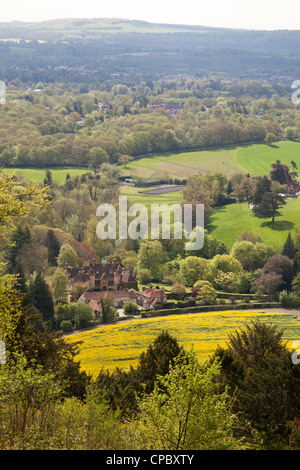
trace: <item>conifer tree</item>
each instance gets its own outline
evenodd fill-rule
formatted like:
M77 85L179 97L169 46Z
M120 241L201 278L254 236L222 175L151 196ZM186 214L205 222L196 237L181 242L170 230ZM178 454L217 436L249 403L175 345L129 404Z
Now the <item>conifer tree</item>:
M289 232L285 243L282 249L282 250L281 254L287 256L291 259L294 259L295 253L295 249L292 237L290 232Z
M42 314L43 321L51 325L54 315L54 304L52 294L48 285L44 279L41 272L38 272L34 278L30 283L28 291L28 299L31 304Z
M60 245L52 229L51 229L47 231L46 241L46 245L48 249L48 261L51 266L57 266L57 258L59 254L60 250Z
M253 208L253 212L256 217L261 218L271 218L274 223L275 217L278 213L278 209L285 205L286 203L280 192L281 187L278 182L272 182L265 176L258 180L256 187L252 200Z
M8 261L9 265L8 269L12 273L14 272L17 264L17 258L25 244L30 244L32 241L32 237L28 226L23 227L19 224L16 229L13 231L11 239L11 245L6 256L6 260Z
M153 390L155 380L158 375L160 376L168 373L170 365L174 360L183 350L179 345L177 339L171 336L167 331L162 331L158 336L153 343L150 344L146 352L144 352L140 355L139 362L137 369L137 376L140 382L145 384L145 391L149 393Z

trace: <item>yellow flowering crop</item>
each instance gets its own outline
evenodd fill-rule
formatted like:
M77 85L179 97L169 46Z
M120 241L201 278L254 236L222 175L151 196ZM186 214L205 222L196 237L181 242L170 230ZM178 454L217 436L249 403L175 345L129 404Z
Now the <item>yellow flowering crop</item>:
M295 340L300 340L300 323L295 316L282 313L266 313L255 311L226 311L180 315L174 315L167 317L159 317L133 320L120 324L107 325L91 330L69 336L67 341L83 341L80 354L76 357L81 363L81 368L96 377L101 369L113 371L117 367L125 369L136 366L139 356L162 331L166 330L179 341L180 345L188 350L192 345L201 361L212 355L218 345L225 346L229 334L241 328L252 320L259 320L264 323L277 325L280 330L284 329L284 340L289 344Z

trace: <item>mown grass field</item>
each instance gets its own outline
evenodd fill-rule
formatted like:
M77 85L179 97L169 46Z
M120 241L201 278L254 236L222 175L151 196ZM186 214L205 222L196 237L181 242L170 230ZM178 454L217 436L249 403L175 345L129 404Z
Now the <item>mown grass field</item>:
M46 168L6 168L5 171L9 173L13 173L18 176L28 179L35 182L40 182L44 181ZM58 167L56 168L49 168L52 174L53 179L57 181L61 184L65 182L67 173L72 177L78 175L80 175L89 171L88 168L78 167Z
M167 317L158 317L150 319L137 319L117 324L107 325L91 330L71 335L65 338L70 342L83 341L80 347L81 351L77 358L81 363L81 368L96 377L102 368L112 371L117 367L127 370L131 366L136 367L139 356L162 331L167 330L171 335L176 337L180 344L187 350L193 347L200 360L205 360L212 356L217 346L226 346L228 335L242 328L246 324L256 320L269 324L276 325L280 330L284 329L284 340L290 348L293 341L300 339L300 322L295 316L282 313L266 313L255 311L226 311L220 312L179 315L174 315Z
M240 233L244 231L259 233L264 242L275 247L281 247L286 240L289 231L293 234L296 228L300 226L300 199L290 199L286 200L286 205L280 210L280 214L272 224L271 219L260 219L254 216L247 203L238 203L216 208L211 217L208 232L214 237L223 241L230 248Z
M249 173L252 175L261 175L268 174L271 168L271 164L278 160L289 165L292 159L296 164L300 170L300 142L282 141L273 145L259 144L244 146L236 146L228 149L204 150L193 152L170 153L137 159L133 161L125 167L120 167L123 173L127 175L148 177L161 176L167 174L172 177L187 177L193 174L212 172L218 171L230 178L234 173Z
M229 176L237 172L230 163L227 157L228 150L224 149L201 151L192 152L170 153L160 155L152 156L136 159L128 164L126 169L123 165L120 168L124 175L128 175L146 177L152 177L168 175L172 177L183 178L194 174L219 171Z
M267 175L271 168L271 165L278 160L290 166L292 159L296 164L300 170L300 142L284 141L280 142L276 142L274 145L258 144L250 146L239 147L236 152L233 151L229 153L229 159L232 165L244 173L249 173L253 175Z

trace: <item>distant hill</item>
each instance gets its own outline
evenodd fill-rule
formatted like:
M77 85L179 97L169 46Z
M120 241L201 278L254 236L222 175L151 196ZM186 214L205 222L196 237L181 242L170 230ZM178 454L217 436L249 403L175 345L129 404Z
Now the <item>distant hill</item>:
M58 19L39 22L21 22L17 21L7 22L0 22L0 39L18 38L22 40L38 39L43 40L64 40L77 37L78 39L87 40L101 38L105 35L125 33L159 34L182 33L188 33L198 37L199 45L206 45L212 41L212 46L217 45L253 48L263 48L275 50L289 49L289 51L299 50L300 40L300 30L291 31L287 30L264 31L209 27L200 25L193 25L153 23L139 20L130 20L119 18L76 18L72 19Z
M75 19L61 19L30 23L15 22L5 23L0 23L0 39L17 38L27 40L33 39L48 40L65 40L69 38L87 40L100 38L107 34L128 33L143 33L147 34L152 33L159 34L166 33L203 33L211 31L223 31L219 28L213 28L201 26L185 25L162 24L150 23L145 21L121 19L110 19L106 18L102 19L88 19L79 18Z
M299 78L300 62L300 30L261 31L219 28L191 25L157 24L144 21L110 18L75 18L29 23L16 22L0 23L0 78L39 81L71 80L88 82L110 79L117 76L125 80L145 80L185 74L198 77L214 74L248 80L263 80L290 83Z

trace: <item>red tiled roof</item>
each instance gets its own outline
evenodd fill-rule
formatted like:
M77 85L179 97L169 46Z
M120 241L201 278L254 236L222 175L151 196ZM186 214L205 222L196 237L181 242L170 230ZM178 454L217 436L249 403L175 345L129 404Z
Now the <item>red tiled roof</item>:
M88 302L89 306L93 309L92 310L96 311L101 312L101 307L96 300L91 300Z
M122 280L122 281L126 283L135 282L136 280L135 278L130 271L127 270L123 271Z
M82 297L87 301L95 300L100 300L101 297L108 297L117 298L124 297L133 298L135 297L130 297L130 293L128 291L124 290L116 290L112 291L107 291L87 292L82 294Z
M89 280L89 276L95 276L95 279L99 280L105 276L108 280L113 280L115 274L120 275L123 282L128 283L136 282L135 278L129 270L123 268L122 264L116 263L112 263L104 265L103 264L91 262L90 264L81 268L75 268L67 267L68 274L70 279L74 282L86 282Z
M164 295L165 295L163 291L159 289L154 289L148 288L150 289L146 289L141 292L140 291L140 295L143 295L148 298L160 298Z

